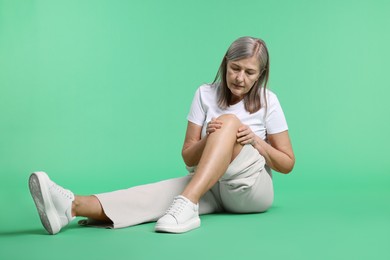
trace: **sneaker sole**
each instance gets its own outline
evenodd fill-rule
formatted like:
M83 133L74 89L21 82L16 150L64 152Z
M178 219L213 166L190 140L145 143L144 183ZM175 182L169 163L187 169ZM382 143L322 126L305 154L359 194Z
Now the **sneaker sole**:
M30 175L29 182L29 189L39 214L40 219L44 227L48 233L53 235L59 232L61 228L60 220L57 215L56 210L50 196L49 191L47 185L47 181L49 179L46 173L42 172L36 172Z
M156 224L155 229L156 232L171 233L176 233L176 234L180 233L184 233L189 231L200 227L200 222L201 224L200 218L196 218L196 219L186 223L178 225L171 225L173 226L168 225Z

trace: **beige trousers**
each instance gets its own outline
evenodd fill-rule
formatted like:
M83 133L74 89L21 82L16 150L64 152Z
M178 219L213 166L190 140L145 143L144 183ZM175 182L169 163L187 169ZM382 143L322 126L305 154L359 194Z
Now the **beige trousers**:
M250 145L245 145L239 154L231 163L226 172L222 177L201 199L199 203L199 214L207 214L221 212L245 213L262 212L267 210L271 205L273 201L273 186L270 169L265 164L264 158ZM83 225L111 227L112 228L119 228L131 226L147 222L155 221L162 216L171 204L174 197L180 194L184 189L196 172L196 167L193 172L186 176L134 187L127 189L104 193L95 195L99 200L106 215L112 220L113 224L108 225L103 223L99 223L91 219L78 222Z

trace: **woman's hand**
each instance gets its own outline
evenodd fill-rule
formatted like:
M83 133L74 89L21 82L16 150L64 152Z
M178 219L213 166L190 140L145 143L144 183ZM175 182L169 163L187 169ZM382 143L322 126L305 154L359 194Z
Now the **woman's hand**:
M255 145L256 141L256 136L252 131L250 127L246 125L242 125L238 130L237 137L237 142L243 145L248 144Z
M222 125L222 122L216 119L217 118L213 118L207 123L206 132L208 134L210 134L214 132L218 129L220 129Z
M266 164L274 170L283 173L287 173L291 172L294 166L295 162L295 158L290 140L289 135L287 130L283 132L275 134L267 135L269 143L268 143L259 137L255 135L249 127L243 124L239 129L237 135L237 142L243 145L247 144L251 144L266 160Z

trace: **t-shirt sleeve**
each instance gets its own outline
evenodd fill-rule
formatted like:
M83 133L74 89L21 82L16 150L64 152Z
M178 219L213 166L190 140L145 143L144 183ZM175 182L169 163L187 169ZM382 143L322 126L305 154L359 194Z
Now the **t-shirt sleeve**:
M275 134L288 130L288 126L286 121L285 116L279 101L276 95L272 93L268 96L268 107L266 119L266 128L267 134Z
M206 114L204 110L202 105L201 94L200 88L199 87L195 93L191 106L189 113L187 117L187 120L200 126L202 126L206 117Z

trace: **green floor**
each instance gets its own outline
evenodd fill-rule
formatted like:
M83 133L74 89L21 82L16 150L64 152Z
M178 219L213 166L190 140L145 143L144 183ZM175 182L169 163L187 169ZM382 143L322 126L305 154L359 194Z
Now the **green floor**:
M278 182L274 206L268 212L261 214L238 215L226 214L202 216L202 227L189 233L177 235L153 233L153 223L117 230L79 227L75 222L56 236L47 235L40 224L39 219L27 189L21 191L14 201L5 200L9 207L8 211L3 210L1 215L0 252L0 259L121 259L390 259L390 252L388 248L390 240L390 192L388 188L388 179L372 180L358 178L354 181L340 180L336 182L318 181L312 185L289 185L284 176L273 178Z

